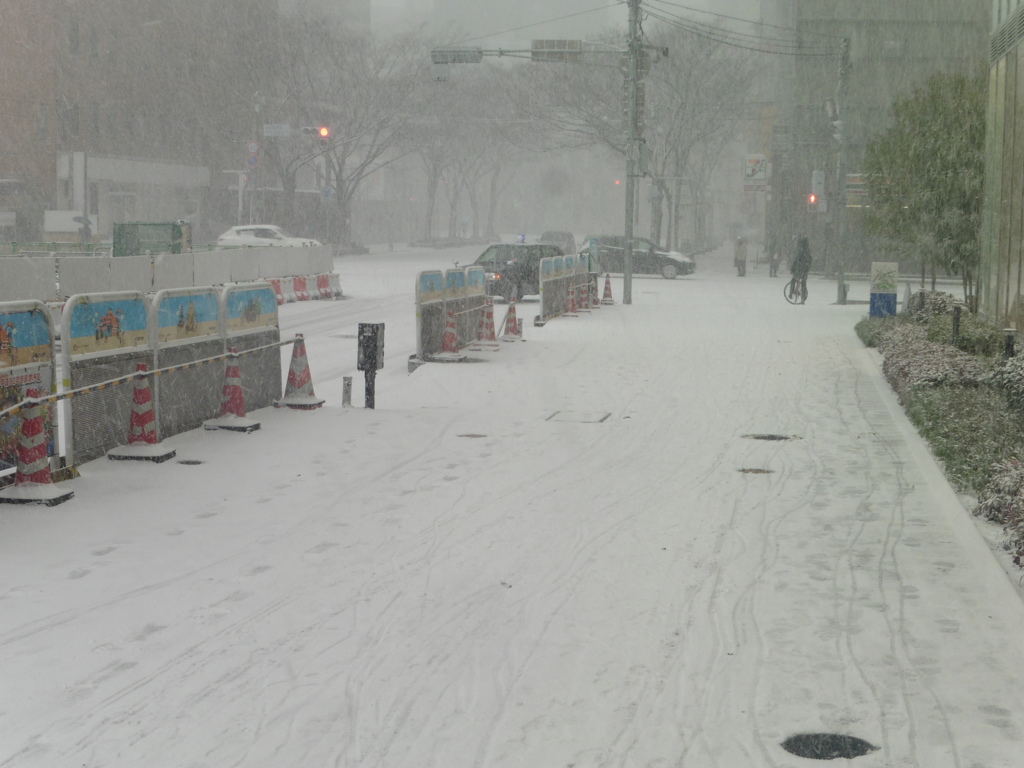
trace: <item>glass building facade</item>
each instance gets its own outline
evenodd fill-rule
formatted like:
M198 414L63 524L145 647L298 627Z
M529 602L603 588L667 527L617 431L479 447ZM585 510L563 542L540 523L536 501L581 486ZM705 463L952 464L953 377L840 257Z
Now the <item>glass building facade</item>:
M981 238L981 262L979 272L979 314L998 327L1021 329L1024 325L1024 307L1021 302L1022 276L1022 238L1024 234L1024 93L1024 57L1020 51L1024 41L1024 0L993 0L991 33L989 45L989 84L986 139L985 184Z

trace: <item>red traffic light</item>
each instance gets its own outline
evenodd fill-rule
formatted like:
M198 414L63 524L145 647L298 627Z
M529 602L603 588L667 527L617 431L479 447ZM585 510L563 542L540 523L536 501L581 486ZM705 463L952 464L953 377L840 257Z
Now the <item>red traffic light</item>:
M812 193L808 195L808 205L812 205L816 204L817 200L817 195L816 195Z
M620 185L620 180L618 179L617 178L614 182L615 185Z
M330 138L330 129L326 126L320 126L317 130L317 136L321 139L325 140Z

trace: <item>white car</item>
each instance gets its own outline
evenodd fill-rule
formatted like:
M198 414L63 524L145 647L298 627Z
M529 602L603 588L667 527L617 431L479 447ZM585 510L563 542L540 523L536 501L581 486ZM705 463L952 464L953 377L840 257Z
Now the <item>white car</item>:
M245 225L233 227L218 237L217 246L287 246L296 247L319 246L323 244L315 239L291 236L279 227L274 225Z

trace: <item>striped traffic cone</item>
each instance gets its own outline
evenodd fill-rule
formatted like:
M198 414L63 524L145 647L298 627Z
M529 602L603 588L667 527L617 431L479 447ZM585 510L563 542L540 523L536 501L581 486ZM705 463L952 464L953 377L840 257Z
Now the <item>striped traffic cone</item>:
M45 428L41 403L33 402L24 406L17 452L18 461L13 485L0 490L0 503L27 504L54 506L73 498L74 492L61 489L52 483L47 452L48 433ZM41 394L38 389L30 388L26 390L26 400L35 401Z
M293 348L293 353L286 385L284 397L273 402L274 407L288 407L293 409L308 410L316 409L323 405L325 401L315 396L311 379L311 375L307 360L303 335L297 333Z
M448 310L443 334L441 351L437 353L433 353L426 355L426 359L438 362L459 362L466 361L467 357L465 353L459 351L458 340L455 317L453 310Z
M160 463L175 457L177 451L162 445L157 435L155 415L152 406L149 379L146 375L147 367L145 363L136 363L136 377L133 383L133 403L129 429L128 444L113 449L106 454L110 460L146 460Z
M442 341L442 353L453 354L458 354L458 345L454 314L452 310L448 310L446 318L446 323Z
M523 341L521 325L517 318L515 302L513 298L509 303L509 307L506 315L501 338L502 341Z
M225 363L225 379L222 391L222 400L220 416L216 419L208 420L203 423L204 430L225 430L249 433L260 428L260 422L246 418L239 365L237 361L237 349L229 348L228 357Z
M584 281L577 285L578 292L577 307L577 312L590 312L589 281Z
M605 305L613 305L615 302L612 295L612 291L610 281L610 274L606 272L606 278L603 295L601 303Z
M562 316L571 317L577 317L577 310L575 296L576 291L574 286L570 285L568 289L565 310Z
M493 299L490 297L485 297L478 327L477 340L468 348L475 351L481 351L494 350L500 347L496 337L493 313Z

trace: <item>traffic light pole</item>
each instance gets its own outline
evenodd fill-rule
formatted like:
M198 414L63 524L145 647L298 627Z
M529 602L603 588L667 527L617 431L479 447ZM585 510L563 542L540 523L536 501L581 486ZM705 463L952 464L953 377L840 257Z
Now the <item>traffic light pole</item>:
M632 295L633 240L634 234L636 174L639 137L637 128L639 67L641 47L639 36L639 22L640 0L628 0L629 12L629 25L627 43L628 66L627 83L627 127L625 211L624 244L624 269L623 304L632 304Z
M837 180L837 283L837 303L844 306L847 302L847 289L844 269L846 241L847 177L847 128L849 61L849 38L843 38L840 47L837 96L838 130L836 137L838 141Z

